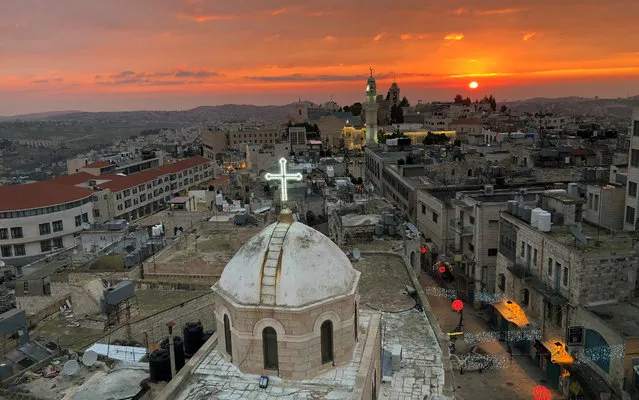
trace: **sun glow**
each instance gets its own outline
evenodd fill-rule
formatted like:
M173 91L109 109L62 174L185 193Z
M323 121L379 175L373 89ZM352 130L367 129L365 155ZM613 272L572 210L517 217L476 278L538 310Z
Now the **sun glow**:
M477 89L479 85L476 81L473 81L469 83L469 88L472 89Z

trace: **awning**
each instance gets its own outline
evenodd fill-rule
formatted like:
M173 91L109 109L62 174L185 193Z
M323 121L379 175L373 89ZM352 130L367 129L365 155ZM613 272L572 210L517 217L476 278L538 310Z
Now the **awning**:
M508 321L518 326L520 329L529 327L530 323L525 313L518 304L510 300L493 303L492 302L492 306Z
M570 364L574 363L574 359L566 350L566 344L560 341L550 340L546 340L542 342L545 348L548 349L551 355L551 362L558 364Z

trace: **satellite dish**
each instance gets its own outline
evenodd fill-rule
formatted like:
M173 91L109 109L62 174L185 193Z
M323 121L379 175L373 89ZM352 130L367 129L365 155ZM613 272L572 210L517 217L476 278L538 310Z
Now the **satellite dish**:
M70 360L65 363L62 371L65 375L69 375L70 376L74 375L78 372L79 368L79 363L74 360Z
M4 261L0 260L0 268L4 267L6 264Z
M85 230L89 230L91 227L92 226L88 223L83 223L81 226L82 229Z
M355 260L359 260L361 256L361 253L359 249L357 248L356 247L353 251L353 256Z
M82 360L83 364L87 366L91 366L95 364L96 363L98 358L98 354L94 351L93 350L89 350L84 353Z

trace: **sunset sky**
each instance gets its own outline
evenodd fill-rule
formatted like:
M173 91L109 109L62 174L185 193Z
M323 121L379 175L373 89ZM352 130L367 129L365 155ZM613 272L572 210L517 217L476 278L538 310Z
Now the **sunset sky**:
M379 89L385 92L394 78L411 101L451 100L456 93L477 97L492 93L501 101L538 97L581 96L622 97L639 94L639 0L480 0L405 0L401 2L369 0L299 2L278 0L19 0L0 3L0 115L68 109L94 111L149 109L180 109L228 103L261 104L286 104L301 98L321 103L332 98L343 104L362 100L369 66L374 67ZM467 84L475 79L481 87L471 93Z

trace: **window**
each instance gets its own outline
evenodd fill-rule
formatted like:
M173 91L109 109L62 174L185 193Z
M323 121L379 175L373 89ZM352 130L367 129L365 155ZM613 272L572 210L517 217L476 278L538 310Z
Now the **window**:
M41 252L46 252L51 251L51 242L50 240L40 241L41 248Z
M524 289L523 291L523 295L522 302L524 306L528 306L530 302L530 294L528 289Z
M636 182L628 181L628 196L632 197L636 197L637 195L637 184Z
M591 209L593 208L593 195L594 194L590 193L588 195L588 208Z
M333 354L333 326L331 320L326 320L321 326L321 360L322 364L333 362L334 359Z
M475 218L471 216L470 218L469 216L469 224L474 225L475 221Z
M116 196L116 200L120 200L122 199L122 195L121 193L117 193Z
M39 227L40 235L46 235L51 233L51 225L48 223L42 223L44 224L40 224Z
M422 204L421 207L421 213L424 214L426 213L426 209L425 205Z
M639 136L639 120L635 120L634 122L633 120L633 136Z
M525 255L525 242L522 241L521 244L521 257L524 257Z
M545 304L545 318L548 319L552 320L553 316L554 307L553 306L551 303L546 301Z
M8 238L8 229L6 228L0 228L0 240L7 240Z
M505 290L506 279L504 274L502 273L500 273L498 277L498 286L502 291Z
M468 247L469 251L474 253L474 245L472 243L468 243Z
M95 209L94 208L93 213L94 218L96 218L100 217L100 211L99 209Z
M52 239L53 247L54 248L63 248L63 241L62 237L60 237Z
M10 227L11 233L11 235L12 239L16 239L23 238L23 232L21 227L12 227L11 229Z
M273 327L266 327L262 333L263 349L264 365L264 369L273 370L278 370L278 361L277 334Z
M437 213L433 212L432 214L432 218L433 222L437 223L438 221L438 217L439 217Z
M559 328L563 327L562 326L563 318L563 311L561 307L559 306L557 306L555 315L554 316L554 324Z
M23 284L23 294L25 294L25 295L29 293L29 283L28 281L24 281Z
M12 257L12 247L10 246L2 246L0 249L1 249L1 253L2 257Z
M568 287L568 268L564 266L563 269L563 273L562 282L564 287Z
M632 151L631 149L631 156L630 163L632 167L639 167L639 150L637 150L633 149Z
M231 357L232 357L232 345L231 330L228 315L224 315L224 320L223 318L224 326L225 348L227 354Z
M24 256L26 255L25 246L24 244L20 244L18 245L14 245L14 255L17 256Z
M552 274L553 260L554 259L550 258L548 260L548 265L547 272L549 276L552 276Z
M633 207L627 206L626 207L626 214L625 221L626 223L634 225L635 223L635 210Z
M596 211L598 211L599 207L599 195L597 194L594 195L593 209Z
M83 213L81 217L82 217L82 221L83 223L87 223L89 222L89 218L88 213Z
M537 263L538 250L536 248L533 250L533 254L532 265L536 267Z
M63 230L63 224L62 220L57 220L59 221L53 221L52 224L53 228L53 232L59 232Z
M355 340L357 343L358 339L358 327L359 323L358 316L358 307L357 303L355 303L354 310L354 332Z
M488 249L488 256L497 256L498 250L497 248L490 248L492 249Z
M76 217L75 215L75 226L77 227L81 226L82 222L82 218L81 215L77 215Z
M124 205L125 208L127 208L131 207L131 200L129 199L130 200L125 200Z

